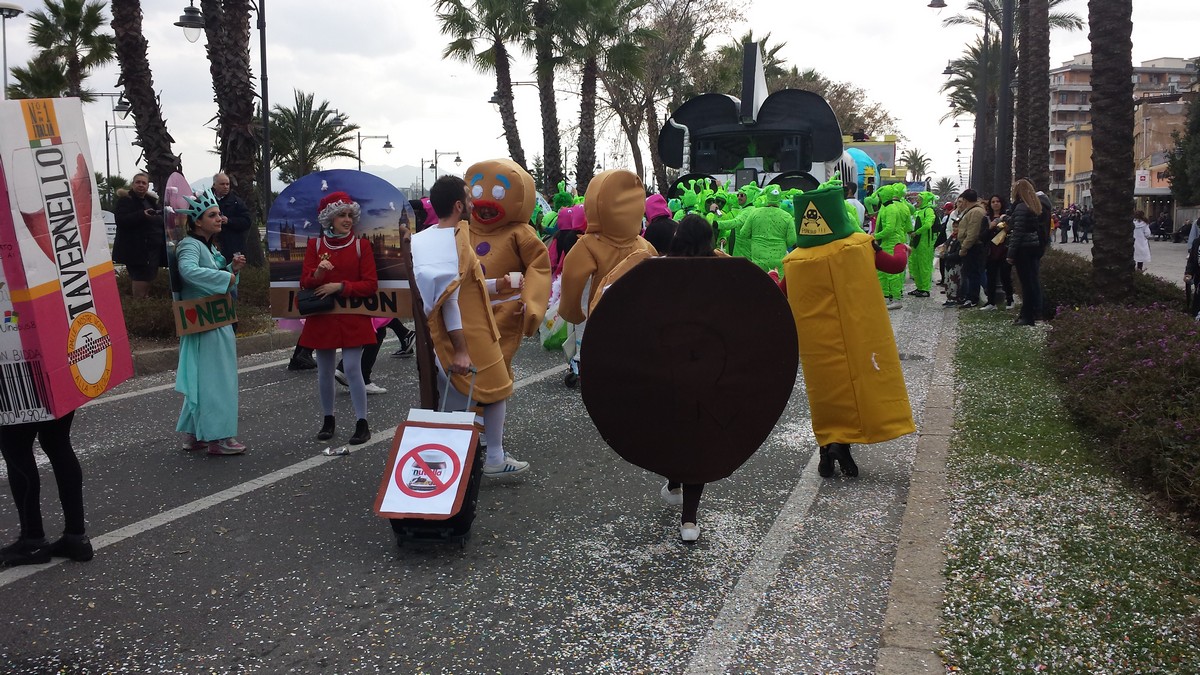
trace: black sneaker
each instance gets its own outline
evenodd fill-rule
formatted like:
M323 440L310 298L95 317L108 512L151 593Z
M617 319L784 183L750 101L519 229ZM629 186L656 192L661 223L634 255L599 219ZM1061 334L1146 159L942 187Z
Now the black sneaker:
M330 415L331 416L324 416L322 426L317 435L317 439L322 441L332 439L335 428L335 417Z
M88 535L78 535L64 534L61 538L49 545L46 550L50 556L68 558L75 561L84 562L91 560L95 554Z
M21 539L0 549L0 567L13 567L23 565L50 563L51 557L45 537L36 539Z
M302 351L297 351L291 358L286 370L292 371L309 370L315 369L317 365L311 353L307 353Z
M348 443L352 445L359 445L365 443L370 439L371 433L366 419L358 419L356 425L354 434L349 438Z
M962 302L959 306L965 309L978 307L978 303L968 300Z
M405 336L400 339L400 348L391 355L398 358L407 358L412 357L415 353L415 331L411 331Z

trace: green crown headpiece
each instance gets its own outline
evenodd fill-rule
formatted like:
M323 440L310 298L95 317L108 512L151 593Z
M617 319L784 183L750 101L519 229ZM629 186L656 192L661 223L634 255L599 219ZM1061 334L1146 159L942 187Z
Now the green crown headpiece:
M182 209L177 209L176 212L185 214L192 218L193 221L198 221L202 214L209 209L215 207L219 206L218 202L210 187L201 192L194 195L194 199L183 194L183 198L188 204L190 208Z

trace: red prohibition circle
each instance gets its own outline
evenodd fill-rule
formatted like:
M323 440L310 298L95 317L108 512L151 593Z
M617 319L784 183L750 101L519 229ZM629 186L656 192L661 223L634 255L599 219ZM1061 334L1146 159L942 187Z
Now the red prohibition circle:
M394 481L399 490L410 497L421 499L434 497L441 494L461 476L461 461L455 452L445 445L433 443L429 443L414 448L403 455L397 463L394 475ZM434 450L442 453L450 458L452 465L452 475L447 481L439 481L435 472L431 471L428 465L419 453L427 450ZM409 487L404 479L404 468L408 463L410 459L424 471L425 475L435 484L435 488L429 491L418 491Z

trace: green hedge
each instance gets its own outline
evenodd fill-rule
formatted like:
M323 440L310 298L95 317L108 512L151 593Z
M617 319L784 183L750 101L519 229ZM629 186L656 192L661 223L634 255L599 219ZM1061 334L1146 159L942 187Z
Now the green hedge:
M168 274L163 269L151 286L150 298L132 298L130 279L123 268L117 271L116 279L121 298L127 331L131 337L166 340L175 339L174 319L170 312L171 300ZM269 268L265 266L260 268L246 267L240 274L238 303L239 323L238 330L240 335L259 333L273 328L269 306Z
M1060 307L1086 307L1094 304L1094 287L1092 273L1092 261L1083 257L1051 248L1042 259L1040 278L1043 286L1043 305L1046 318L1053 318ZM1133 279L1133 292L1128 304L1135 307L1148 307L1156 305L1177 306L1182 312L1184 303L1184 292L1182 288L1168 281L1141 271L1135 271Z

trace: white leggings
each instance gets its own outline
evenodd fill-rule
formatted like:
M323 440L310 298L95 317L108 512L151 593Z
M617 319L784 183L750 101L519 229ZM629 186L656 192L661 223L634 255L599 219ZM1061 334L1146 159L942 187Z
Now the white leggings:
M342 348L343 371L349 384L352 405L358 419L366 419L367 414L366 393L361 368L362 346ZM313 350L318 367L318 387L322 411L325 416L333 416L335 387L334 376L337 349L323 350Z
M506 399L490 404L482 405L482 420L487 447L486 464L494 465L504 463L503 433L506 414ZM441 408L448 411L467 411L469 402L466 396L453 387L444 372L439 367L438 374L439 397L442 402Z

